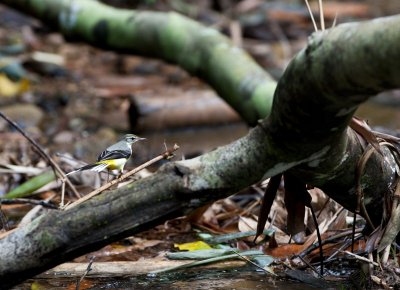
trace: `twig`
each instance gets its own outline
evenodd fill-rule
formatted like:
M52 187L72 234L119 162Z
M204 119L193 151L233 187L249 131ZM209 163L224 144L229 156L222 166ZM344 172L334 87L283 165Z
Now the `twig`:
M1 207L1 202L0 205L0 221L2 225L2 228L7 231L9 231L8 221L6 216L3 211Z
M319 229L317 218L313 209L310 202L310 204L308 205L311 211L313 220L315 224L319 247L319 252L321 261L320 262L320 276L323 276L324 272L324 258L323 253L322 240L321 235Z
M165 138L163 144L166 152L167 150L168 152L168 147L166 143L166 142Z
M27 135L22 128L19 127L19 125L10 119L1 112L0 113L0 117L1 117L5 120L13 127L25 137L33 146L42 157L47 160L50 165L52 166L53 170L55 170L57 176L64 178L65 174L58 165L41 147L38 143ZM69 186L77 198L80 198L81 196L70 181L67 179L66 181Z
M341 246L326 259L325 258L325 263L332 261L337 255L345 249L349 247L352 243L351 240L345 240Z
M258 268L267 273L270 274L277 275L267 270L256 263L252 261L248 258L247 257L242 255L238 252L234 250L231 250L242 259Z
M87 275L92 269L91 267L96 257L95 256L91 256L93 257L90 257L90 259L89 263L85 272L82 276L78 282L77 280L76 289L77 290L81 289L80 288L80 284Z
M308 2L308 0L305 0L306 5L312 21L314 28L315 32L319 31L318 30L318 28L312 12L312 11Z
M324 31L325 29L324 13L323 8L322 0L319 0L319 6L320 18L321 30Z
M353 234L351 229L346 231L330 237L322 241L323 246L324 245L328 243L334 242L337 239L342 238ZM312 245L299 254L300 255L303 257L315 250L315 249L319 247L319 245L317 244L312 244ZM361 233L362 231L362 229L355 229L356 233ZM359 235L354 238L357 239L361 237L363 235Z
M355 254L348 251L342 251L342 252L354 257L358 260L360 260L366 262L375 266L379 266L379 264L371 260L369 260L369 259Z
M336 11L334 20L331 27L332 28L334 28L336 25L338 15L338 11L337 13Z
M57 209L57 206L54 205L47 202L48 201L30 199L22 198L15 198L13 199L0 199L0 204L8 204L6 205L13 204L26 204L39 205L44 207L53 209Z
M172 157L174 152L179 149L179 147L176 143L173 148L169 150L167 150L163 153L154 158L139 166L118 178L108 183L93 191L76 201L68 205L63 208L64 210L68 210L78 205L87 200L100 193L130 176L137 173L138 172L156 162L163 159L168 159Z
M322 278L323 280L323 277L317 270L314 266L309 263L309 262L299 255L295 255L294 257L296 257L300 259L304 263L320 277L318 278Z
M62 182L61 191L61 195L60 208L64 207L64 203L65 191L65 182Z

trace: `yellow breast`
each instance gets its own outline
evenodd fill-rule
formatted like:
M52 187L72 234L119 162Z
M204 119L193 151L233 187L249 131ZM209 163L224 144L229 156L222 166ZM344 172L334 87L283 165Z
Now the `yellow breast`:
M108 170L117 170L115 169L122 171L127 161L128 160L124 158L120 158L120 159L107 160L103 160L96 163L99 164L105 164L109 165L107 167Z

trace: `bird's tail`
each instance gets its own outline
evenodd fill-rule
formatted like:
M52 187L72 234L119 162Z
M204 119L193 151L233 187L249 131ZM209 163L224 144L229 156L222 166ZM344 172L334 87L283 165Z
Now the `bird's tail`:
M110 165L106 163L96 163L92 164L86 165L77 169L67 173L66 176L67 176L74 173L82 171L89 170L97 172L100 172L105 169Z

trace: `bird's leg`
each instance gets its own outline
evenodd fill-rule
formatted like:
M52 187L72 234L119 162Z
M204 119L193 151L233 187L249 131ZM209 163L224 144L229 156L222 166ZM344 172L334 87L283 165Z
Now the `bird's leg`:
M116 178L119 179L122 175L123 171L121 170L120 169L119 173Z

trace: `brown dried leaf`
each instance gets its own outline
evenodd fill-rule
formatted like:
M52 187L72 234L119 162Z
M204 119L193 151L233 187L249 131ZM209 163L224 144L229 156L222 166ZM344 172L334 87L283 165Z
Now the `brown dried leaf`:
M266 189L264 195L262 203L258 217L257 229L255 239L256 240L259 235L261 235L264 229L266 223L274 200L281 181L282 174L278 174L278 175L271 177Z
M382 154L379 143L376 136L372 130L367 123L363 120L354 116L351 120L350 125L349 123L350 128L351 128L360 135L370 144L374 147L376 151Z
M298 180L290 174L284 173L285 189L285 203L287 210L288 214L287 221L287 229L290 234L294 235L304 230L304 224L305 206L311 206L311 197L306 189L306 185Z

